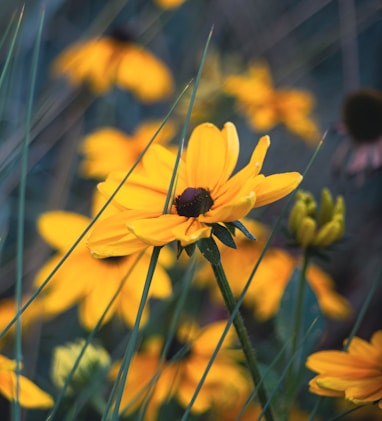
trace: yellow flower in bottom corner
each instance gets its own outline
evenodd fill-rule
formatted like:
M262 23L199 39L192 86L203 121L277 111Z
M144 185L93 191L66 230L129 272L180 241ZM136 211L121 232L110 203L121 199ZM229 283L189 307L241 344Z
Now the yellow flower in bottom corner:
M378 402L379 408L382 409L382 330L374 333L370 342L355 336L350 344L347 351L331 350L317 352L309 356L307 360L306 365L309 369L320 374L310 381L309 386L311 392L319 395L335 397L342 397L356 404L364 404Z
M144 403L148 403L144 421L154 421L161 406L165 404L172 398L176 399L182 407L186 408L190 402L204 372L226 326L226 321L217 321L200 329L195 323L186 322L179 327L175 336L167 349L163 361L160 357L164 341L161 337L152 338L144 344L144 348L133 357L124 389L119 413L127 415L134 412ZM244 369L238 363L243 358L241 351L234 349L235 337L233 330L230 330L217 356L191 409L191 414L199 414L209 410L214 406L234 404L235 400L250 388L250 381ZM111 370L111 378L116 379L120 366L120 362Z
M280 123L284 124L291 132L295 133L311 144L316 144L320 138L320 133L316 124L309 115L313 109L314 101L313 97L309 92L292 89L281 89L277 90L274 88L269 68L265 63L254 63L249 68L247 72L243 75L234 75L227 77L224 90L227 94L236 98L239 110L245 115L253 129L260 132L267 132L275 126Z
M27 408L43 409L52 407L54 402L50 395L43 391L31 381L25 377L20 375L19 378L19 397L20 406ZM15 401L17 396L16 389L17 379L15 369L16 371L16 361L8 359L8 358L0 354L0 393L7 399L11 401Z

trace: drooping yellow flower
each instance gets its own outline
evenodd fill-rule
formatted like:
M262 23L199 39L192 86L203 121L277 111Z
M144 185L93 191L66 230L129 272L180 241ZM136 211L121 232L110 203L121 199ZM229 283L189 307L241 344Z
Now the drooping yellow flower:
M319 374L309 382L310 391L316 394L325 396L342 397L356 404L363 404L372 403L378 401L379 408L382 409L382 330L373 333L370 343L358 337L353 338L347 351L332 350L326 351L320 351L309 356L305 366Z
M305 91L290 89L280 89L276 90L273 85L270 71L267 65L263 63L255 63L250 66L246 74L242 75L229 76L226 80L224 89L227 94L236 98L239 110L245 115L253 129L260 132L264 132L268 131L280 123L284 124L291 132L295 133L310 143L314 144L318 142L320 138L320 133L318 127L309 115L313 109L314 101L312 95Z
M131 91L140 101L149 103L159 101L168 97L173 92L173 78L167 66L151 53L140 46L118 35L114 36L103 37L73 44L63 51L54 62L52 68L53 74L57 76L66 76L72 85L77 86L88 81L92 90L97 94L103 94L114 85Z
M100 260L93 258L83 240L74 250L46 287L43 301L44 309L44 315L48 317L57 315L78 303L80 321L88 329L92 329L98 321L122 282L126 279L118 296L103 321L105 323L116 313L130 326L134 325L141 296L146 278L150 257L147 253L140 257L136 254ZM43 267L39 272L35 281L37 287L45 280L90 222L90 218L78 214L61 211L44 213L38 220L38 229L41 235L58 252ZM150 290L150 296L161 298L167 297L171 292L171 281L162 266L158 265L155 272ZM143 316L143 323L148 319L148 311L146 307Z
M187 407L193 395L222 334L227 321L220 321L211 324L201 329L194 324L188 323L181 325L168 349L164 361L159 360L164 339L158 337L150 339L141 351L134 356L130 366L128 376L124 388L120 411L128 414L134 412L149 395L149 401L146 414L145 421L154 421L161 406L174 397L182 407ZM229 402L234 403L236 398L249 388L249 379L244 371L238 364L239 351L232 349L235 337L231 330L225 340L209 372L192 408L192 413L201 413L207 411L213 406ZM112 379L116 377L121 364L117 364L111 372Z
M86 177L91 177L103 179L112 171L117 170L129 170L133 165L141 153L160 126L161 121L147 121L139 126L133 135L130 136L116 129L109 127L100 129L85 137L81 149L85 156L81 166L81 173ZM162 143L166 143L171 139L174 134L174 126L168 122L162 129L157 136L154 142Z
M267 320L277 313L285 289L298 262L295 258L282 249L276 248L270 248L266 253L255 274L244 300L247 305L254 309L255 316L260 320ZM258 225L253 226L250 220L244 223L256 237L258 241L250 241L241 233L237 232L237 249L221 248L221 257L223 266L232 290L235 296L239 296L243 289L265 244L264 228ZM317 297L321 310L326 316L337 319L344 319L351 314L351 307L347 300L335 291L334 281L316 265L310 264L307 271L307 280ZM217 288L211 268L206 264L197 276L199 285L208 285L212 290L213 297L220 303L222 299L220 292Z
M43 409L52 407L54 402L50 395L49 395L24 376L20 375L19 378L19 391L18 398L21 406L26 408ZM17 380L15 371L16 369L16 361L8 359L8 358L0 354L0 394L10 401L15 401L17 396L16 389Z
M271 203L287 195L300 183L302 176L296 172L275 174L266 177L260 173L267 150L270 144L269 137L265 136L260 139L248 165L232 176L232 172L236 165L239 152L239 141L235 126L231 123L226 123L222 131L211 123L204 123L194 129L188 144L185 160L181 160L173 200L169 207L169 213L163 212L176 158L174 154L160 145L153 145L143 158L143 171L132 173L113 200L122 211L98 223L89 237L88 244L94 256L101 257L127 255L137 250L137 239L149 246L162 246L177 239L182 247L186 247L202 239L211 237L213 225L233 222L242 218L253 208ZM125 175L125 172L112 172L105 182L99 185L100 191L109 198Z

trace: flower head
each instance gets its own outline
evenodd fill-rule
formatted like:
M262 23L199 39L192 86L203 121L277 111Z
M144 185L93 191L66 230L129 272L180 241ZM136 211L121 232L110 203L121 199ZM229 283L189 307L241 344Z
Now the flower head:
M91 88L97 94L103 94L115 84L121 88L130 90L139 100L150 103L161 100L169 96L173 90L173 81L171 73L165 65L151 53L140 46L123 37L119 33L112 36L108 36L77 43L70 46L60 54L53 64L53 74L58 76L65 75L73 86L77 86L85 81L89 82Z
M365 172L369 170L379 170L382 166L382 93L372 89L365 88L352 92L345 97L342 108L342 122L340 126L340 132L344 132L345 138L336 152L333 162L333 169L338 173L344 168L345 174L349 176L357 176L362 181Z
M103 323L109 320L116 312L130 327L134 324L147 273L150 257L147 253L141 256L137 254L100 260L93 258L83 240L73 251L59 270L52 278L50 282L44 290L43 306L45 317L51 317L57 315L78 303L80 321L86 328L91 329L95 326L119 288L122 287L117 298L103 319ZM38 229L43 238L57 250L56 254L45 264L36 277L35 283L37 287L45 280L90 222L90 218L78 214L61 211L44 213L38 220ZM150 296L161 298L167 297L171 292L171 282L162 265L158 265L155 272L150 290ZM148 319L148 310L144 309L143 322Z
M319 129L309 115L313 107L314 102L311 94L303 91L288 89L275 90L268 66L263 63L257 63L250 66L247 73L243 75L229 76L226 80L225 89L226 93L236 98L240 111L244 113L253 129L260 132L267 131L280 123L284 124L289 130L305 139L309 143L317 143L320 138Z
M20 375L18 380L19 384L19 389L18 398L21 406L27 408L39 408L43 409L52 407L54 402L50 395L43 391L31 381L25 377ZM0 394L10 401L15 401L17 396L16 387L17 382L16 375L16 361L8 359L8 358L0 354Z
M163 345L163 339L158 337L152 338L146 342L144 348L135 355L130 366L129 373L124 389L121 406L121 412L132 413L148 397L150 398L145 419L152 421L156 419L156 415L160 407L174 396L182 407L187 407L193 395L222 334L227 321L221 321L210 324L202 329L193 323L185 323L179 327L175 337L167 350L164 360L160 358ZM192 408L192 413L202 413L219 404L234 403L236 398L249 389L249 380L242 368L238 364L237 357L240 356L239 351L232 349L235 339L234 333L230 330L209 372ZM116 364L111 374L114 379L117 375L120 364Z
M84 176L97 178L101 179L106 177L111 171L118 170L129 170L133 165L156 131L160 125L160 121L147 121L139 126L134 133L130 136L114 128L103 128L96 131L85 137L81 149L85 156L81 166L81 171ZM162 143L166 143L170 140L174 133L174 127L168 122L157 135L155 142Z
M267 136L262 137L254 151L248 165L233 175L239 152L239 140L233 123L226 123L222 131L208 122L195 127L187 146L186 159L181 160L178 170L174 201L170 201L167 213L165 207L176 158L175 154L158 145L153 145L143 158L143 170L132 174L119 191L113 201L121 211L96 225L88 240L88 245L94 255L100 257L128 255L137 249L137 239L142 242L142 248L149 246L162 246L177 239L181 247L186 247L203 239L209 238L221 228L242 218L253 208L271 203L290 193L301 181L301 175L295 172L276 174L267 177L259 173L270 142ZM105 196L110 197L126 174L122 172L114 172L98 187Z
M306 363L307 367L319 374L309 382L310 391L316 394L325 396L342 397L356 404L361 404L372 403L378 401L382 410L382 331L378 331L373 334L370 343L358 337L354 337L350 344L347 351L338 351L334 350L317 352L309 356Z

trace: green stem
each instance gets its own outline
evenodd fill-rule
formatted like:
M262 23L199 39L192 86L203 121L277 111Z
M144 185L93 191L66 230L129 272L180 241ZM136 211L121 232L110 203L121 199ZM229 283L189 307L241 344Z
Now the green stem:
M244 353L249 368L250 374L258 391L258 398L262 408L266 407L268 400L266 391L263 383L255 354L250 341L248 335L243 319L239 311L234 318L233 323ZM213 270L220 290L228 310L231 315L236 306L236 302L222 266L220 262L219 264L211 264ZM270 405L264 413L266 421L275 421L272 412Z
M300 274L299 284L298 287L297 304L294 322L294 331L293 329L294 335L292 341L292 355L294 355L297 350L297 345L299 341L300 332L304 303L304 297L306 282L306 273L309 261L309 255L307 251L304 252L303 262Z

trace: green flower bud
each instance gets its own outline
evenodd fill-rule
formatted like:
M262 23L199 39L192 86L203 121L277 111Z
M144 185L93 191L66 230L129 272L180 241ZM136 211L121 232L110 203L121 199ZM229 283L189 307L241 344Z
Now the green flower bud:
M338 241L341 230L340 221L332 220L323 225L319 230L314 241L314 245L318 247L326 247L337 241Z
M289 220L288 224L289 230L293 235L296 235L299 225L302 220L307 214L307 209L304 201L300 200L297 200L291 211L289 216Z
M333 199L329 189L325 188L322 190L321 199L320 210L317 221L320 226L322 226L326 223L330 221L332 217L334 208Z
M315 237L315 234L317 226L316 221L312 218L308 216L307 216L305 217L304 217L298 228L297 233L297 240L300 245L304 248L305 248L311 245Z

